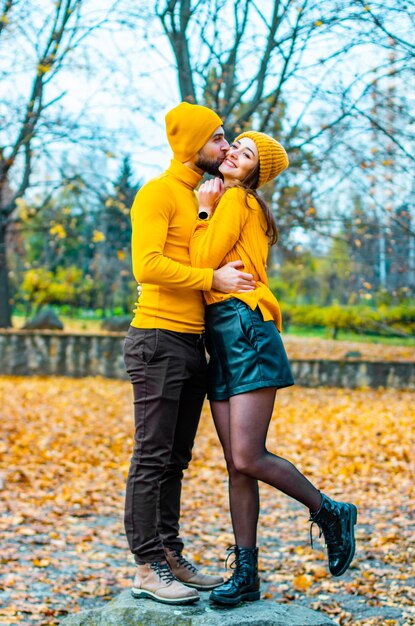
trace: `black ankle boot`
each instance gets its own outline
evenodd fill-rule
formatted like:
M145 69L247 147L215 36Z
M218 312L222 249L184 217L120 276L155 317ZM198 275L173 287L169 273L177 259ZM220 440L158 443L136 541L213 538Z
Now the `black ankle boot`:
M320 529L320 537L323 533L327 547L329 563L329 570L333 576L340 576L347 570L351 563L355 552L354 526L357 518L357 508L352 504L334 501L322 494L322 502L318 511L311 514L309 519L312 523L310 531L311 536L313 523L316 523Z
M210 595L210 599L217 604L232 606L237 606L242 600L251 601L259 600L260 596L260 582L258 576L258 549L239 548L238 546L233 546L230 550L228 557L232 554L235 556L235 561L229 566L235 570L229 580L212 591Z

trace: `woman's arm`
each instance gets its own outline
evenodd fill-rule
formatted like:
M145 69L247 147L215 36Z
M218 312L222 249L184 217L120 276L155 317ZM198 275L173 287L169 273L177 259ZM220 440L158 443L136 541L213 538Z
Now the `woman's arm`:
M237 242L248 215L248 209L244 200L244 191L238 188L232 188L227 190L221 198L211 218L204 221L198 219L190 243L190 256L192 265L196 267L211 267L215 269L219 267L224 258Z

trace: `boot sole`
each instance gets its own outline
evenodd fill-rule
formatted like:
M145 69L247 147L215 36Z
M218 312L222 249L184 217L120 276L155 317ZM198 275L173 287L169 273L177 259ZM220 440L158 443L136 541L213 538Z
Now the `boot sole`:
M150 591L144 590L135 591L134 588L131 591L132 596L137 599L151 599L158 602L165 604L174 605L179 605L192 604L200 599L198 596L194 597L187 597L170 599L161 597Z
M251 602L256 601L260 599L260 591L254 592L247 592L241 595L236 598L214 597L210 596L210 600L216 604L228 606L235 606L239 605L243 601L247 601Z
M349 523L349 530L352 540L352 548L348 559L341 570L335 574L332 573L333 576L338 577L345 573L349 567L354 557L355 553L355 547L354 526L357 521L357 510L356 505L350 504L351 509L351 513Z

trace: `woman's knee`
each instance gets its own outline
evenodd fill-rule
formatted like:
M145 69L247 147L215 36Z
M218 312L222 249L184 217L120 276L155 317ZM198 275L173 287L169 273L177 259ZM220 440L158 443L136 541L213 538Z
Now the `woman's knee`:
M233 476L235 474L236 470L235 465L233 461L233 459L231 455L225 457L227 471L229 476Z
M255 477L258 469L258 465L261 460L261 455L256 454L251 448L243 446L235 446L225 458L229 476L236 478L242 474Z
M230 482L234 482L239 480L243 475L243 474L240 470L236 465L233 457L231 456L227 458L226 457L226 462L227 470Z
M253 457L249 451L245 451L241 450L233 454L233 462L236 472L241 473L248 475L255 475L255 471L256 467L257 459Z

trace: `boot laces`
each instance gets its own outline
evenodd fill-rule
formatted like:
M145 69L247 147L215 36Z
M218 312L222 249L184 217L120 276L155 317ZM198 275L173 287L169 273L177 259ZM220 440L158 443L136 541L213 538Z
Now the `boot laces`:
M317 525L319 532L318 538L319 540L322 536L323 532L321 527L314 521L312 521L310 527L310 538L311 548L314 549L313 538L313 529L314 525Z
M177 550L175 550L171 552L173 552L173 556L179 566L183 566L189 570L193 573L197 573L197 568L192 564L184 557L183 556L181 552Z
M312 529L315 524L319 527L319 533L318 540L324 535L325 541L327 546L341 548L341 543L337 537L336 528L336 522L334 522L327 524L323 532L323 529L317 521L312 520L310 528L310 537L311 547L314 548L313 541Z
M244 564L240 562L240 560L238 557L237 547L238 546L234 545L227 548L228 554L225 561L225 569L228 565L228 561L230 557L234 557L234 559L229 565L229 569L233 570L231 577L229 582L234 581L242 581L246 578L246 574Z
M227 550L228 554L225 561L225 569L228 565L228 561L230 557L234 557L234 560L229 564L229 568L234 570L237 566L237 547L238 546L234 545L227 548Z
M151 569L156 572L158 576L163 582L167 583L175 581L175 578L167 562L159 562L157 561L150 564Z

